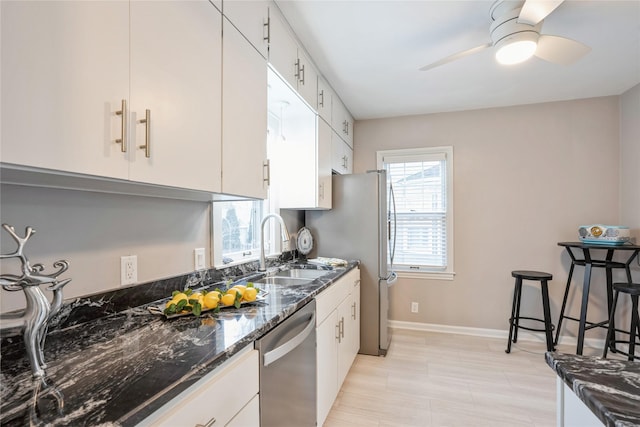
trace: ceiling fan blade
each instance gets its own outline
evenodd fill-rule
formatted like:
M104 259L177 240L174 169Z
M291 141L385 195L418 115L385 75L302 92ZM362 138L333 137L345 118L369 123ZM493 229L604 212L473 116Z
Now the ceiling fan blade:
M545 18L565 0L526 0L520 12L517 22L532 25L536 25Z
M576 62L592 50L590 47L574 40L562 37L550 35L540 35L537 48L534 55L549 62L565 65L570 65Z
M460 59L464 57L478 52L492 46L493 44L489 43L483 45L472 48L446 57L440 60L425 66L419 69L421 71L426 71L431 69L454 61Z

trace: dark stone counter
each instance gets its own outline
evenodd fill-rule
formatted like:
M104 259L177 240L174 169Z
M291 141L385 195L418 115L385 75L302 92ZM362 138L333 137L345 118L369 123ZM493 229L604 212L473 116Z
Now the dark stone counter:
M582 356L547 352L545 356L547 363L574 392L583 403L607 426L640 426L640 363L620 360L604 359L597 357Z
M37 385L33 381L21 336L2 340L0 425L7 426L38 425L111 426L133 426L157 410L167 402L282 321L355 266L355 261L345 268L339 267L307 285L297 286L266 285L260 286L268 292L265 301L245 305L239 309L225 308L216 313L208 312L199 317L189 316L169 319L149 313L147 306L160 304L175 289L181 289L194 278L189 276L146 284L86 298L80 298L65 305L60 318L48 334L44 351L47 364L46 384L40 384L36 406L31 404ZM222 282L212 278L214 274L207 272L202 284L205 289L225 288L227 276ZM256 280L262 274L235 271L244 275L244 281ZM60 397L64 402L63 410L57 410ZM304 268L317 268L305 263Z

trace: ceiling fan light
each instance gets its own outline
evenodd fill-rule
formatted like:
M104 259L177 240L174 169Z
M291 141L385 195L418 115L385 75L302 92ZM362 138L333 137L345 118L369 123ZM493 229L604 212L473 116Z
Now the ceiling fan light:
M503 65L514 65L526 61L534 55L537 47L537 34L518 33L499 41L496 45L497 49L496 54L496 60Z

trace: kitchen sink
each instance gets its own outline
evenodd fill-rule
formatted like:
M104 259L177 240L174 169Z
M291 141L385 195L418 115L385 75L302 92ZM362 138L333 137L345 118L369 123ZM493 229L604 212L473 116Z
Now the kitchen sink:
M330 273L330 270L306 269L290 269L282 271L276 273L273 277L283 277L301 279L315 279Z
M296 286L303 285L311 282L314 279L308 278L281 277L274 276L272 277L266 277L258 280L254 280L253 283L258 284L282 285L287 286L292 286L290 285Z

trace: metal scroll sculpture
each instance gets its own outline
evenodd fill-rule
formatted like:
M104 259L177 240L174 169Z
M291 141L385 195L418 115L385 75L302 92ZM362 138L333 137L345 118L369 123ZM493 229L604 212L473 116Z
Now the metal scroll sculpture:
M71 279L58 280L58 276L68 269L68 262L64 260L55 261L53 265L58 270L50 274L43 274L44 266L40 264L30 265L29 261L24 254L24 246L35 231L32 227L26 227L25 236L21 237L16 234L14 227L4 224L2 226L12 237L18 246L15 252L8 254L1 254L0 259L18 258L21 262L21 275L5 274L0 274L0 286L7 291L23 291L26 298L26 308L20 312L0 314L0 332L18 329L22 332L34 379L44 379L46 366L43 351L49 320L58 312L62 305L63 299L62 289ZM39 285L49 285L48 289L54 292L51 304L41 289Z

